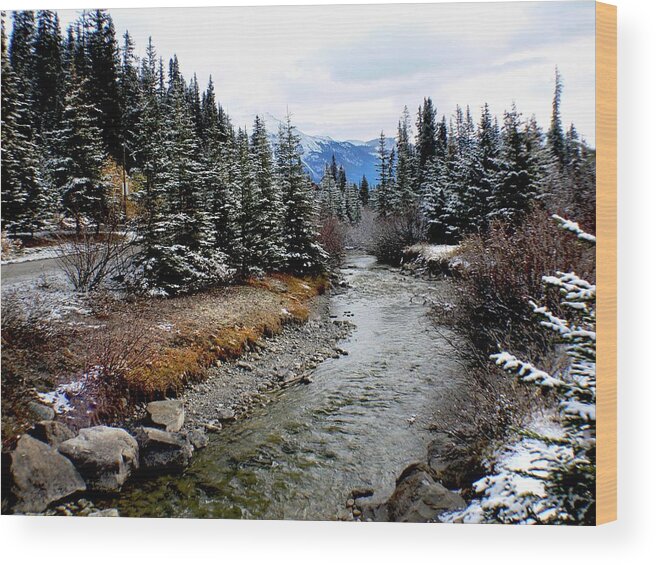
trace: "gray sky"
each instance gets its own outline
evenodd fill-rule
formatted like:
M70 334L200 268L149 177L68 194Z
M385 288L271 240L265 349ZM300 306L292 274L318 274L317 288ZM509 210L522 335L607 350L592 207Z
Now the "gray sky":
M594 146L594 51L595 47L594 2L547 2L259 7L110 9L119 36L128 28L142 55L149 35L165 61L175 52L187 79L195 71L203 89L212 74L219 99L237 126L250 122L252 114L268 112L282 118L288 107L297 126L305 133L343 139L374 139L382 129L392 136L404 105L414 114L423 97L432 96L440 114L452 115L456 105L470 105L476 117L483 102L489 102L494 113L499 115L514 102L525 115L535 114L543 127L549 127L554 67L559 66L564 82L562 113L566 125L573 121L581 134ZM78 11L59 10L64 27L78 16Z

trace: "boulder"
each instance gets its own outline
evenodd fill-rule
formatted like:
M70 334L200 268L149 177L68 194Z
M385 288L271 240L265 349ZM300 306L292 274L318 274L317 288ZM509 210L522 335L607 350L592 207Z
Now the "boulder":
M146 427L140 427L133 432L139 445L140 465L141 471L147 472L151 471L182 470L189 464L193 450L191 445L184 434L167 432L161 429Z
M98 492L112 492L119 491L124 483L130 475L139 465L139 448L136 440L123 429L104 426L98 426L82 429L77 437L62 442L59 446L59 452L70 459L86 481L89 489Z
M28 404L28 408L30 412L36 419L41 420L53 420L55 416L55 412L53 408L49 406L36 401L30 401Z
M19 440L15 450L11 453L10 460L11 493L14 500L13 511L17 513L36 513L44 511L50 504L78 492L84 491L86 486L84 481L70 460L61 455L57 450L29 435L24 435Z
M467 505L460 495L449 490L438 482L430 467L423 463L417 463L406 468L397 481L396 489L385 504L391 521L404 522L417 522L438 521L438 515L444 512L463 508Z
M232 421L236 419L236 415L234 411L230 408L221 408L217 409L216 416L219 421Z
M168 432L178 432L183 427L185 416L183 402L179 400L164 400L151 402L146 406L146 410L149 416L151 423L155 426L163 429Z
M189 442L190 442L194 449L199 450L205 448L209 442L209 438L203 430L199 429L195 429L187 432L187 438Z
M56 447L64 441L75 437L75 433L62 423L54 420L43 420L34 425L32 429L28 432L31 436L53 447Z

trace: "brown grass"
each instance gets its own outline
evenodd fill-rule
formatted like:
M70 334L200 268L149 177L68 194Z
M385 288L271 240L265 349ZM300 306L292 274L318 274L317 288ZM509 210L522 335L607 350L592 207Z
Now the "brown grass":
M130 302L117 300L105 295L96 295L92 315L78 318L75 332L60 332L56 348L47 347L48 341L25 340L24 335L37 336L37 332L23 330L36 327L34 320L14 324L11 314L3 318L3 397L12 383L21 383L23 392L30 386L50 391L56 383L84 379L86 392L75 400L78 421L70 423L75 426L112 420L120 415L132 403L179 394L187 384L206 378L208 369L218 362L238 357L264 337L276 334L287 324L301 323L308 319L311 299L326 290L326 277L299 277L277 274L259 279L251 279L244 285L220 288L194 295L166 299L138 298ZM3 423L7 423L6 416L17 413L17 407L6 403L7 395L3 400ZM47 356L48 363L40 364L38 379L34 372L34 359ZM29 425L30 421L16 422L11 425L12 434ZM29 417L23 409L21 420Z

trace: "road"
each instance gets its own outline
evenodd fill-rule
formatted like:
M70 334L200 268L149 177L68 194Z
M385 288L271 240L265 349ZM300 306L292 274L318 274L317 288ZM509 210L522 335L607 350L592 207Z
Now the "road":
M51 275L61 271L57 258L48 258L46 259L39 259L15 263L11 263L0 266L1 280L3 284L13 284L36 279L43 275Z

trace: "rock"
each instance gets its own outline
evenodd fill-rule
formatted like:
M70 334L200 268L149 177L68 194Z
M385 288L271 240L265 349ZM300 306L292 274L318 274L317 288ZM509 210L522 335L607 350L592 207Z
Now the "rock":
M351 491L351 498L355 499L362 498L368 498L374 495L374 490L370 488L366 487L356 488Z
M219 408L216 413L218 420L223 421L231 421L235 420L236 416L234 410L227 408Z
M187 438L196 451L204 448L209 444L209 439L207 435L203 430L199 429L195 429L187 432Z
M59 452L70 459L86 481L89 489L98 492L113 492L119 490L130 475L139 465L139 448L136 440L123 429L104 426L98 426L82 429L77 437L65 441L59 445Z
M53 408L39 402L33 401L28 402L28 408L31 414L37 419L41 421L46 420L53 420L55 416L55 412Z
M188 466L191 458L193 449L184 434L167 432L158 428L140 427L133 432L139 446L140 470L146 472L150 471L181 470Z
M406 468L398 479L396 489L385 504L390 520L400 522L417 522L438 521L438 515L444 512L463 508L467 505L460 495L450 491L436 480L435 476L429 466L423 463L416 463Z
M75 493L86 490L86 484L70 460L61 455L57 450L29 435L24 435L19 440L15 449L10 456L11 495L15 501L13 509L15 513L42 512L52 503Z
M179 432L183 425L185 416L183 402L179 400L164 400L151 402L147 404L146 409L151 422L154 426L162 428L168 432Z
M109 508L111 509L107 509L94 511L88 514L88 517L120 517L118 509L114 508Z
M253 365L250 364L244 361L240 361L236 363L236 367L248 371L253 371L254 369Z
M351 498L347 500L346 505L347 508L350 508L354 506L355 502L353 498Z
M223 426L219 423L205 423L204 426L205 430L209 432L217 432L221 430Z
M43 420L34 425L32 429L28 432L31 436L53 447L57 447L62 442L75 437L75 433L66 426L60 422L49 420Z

